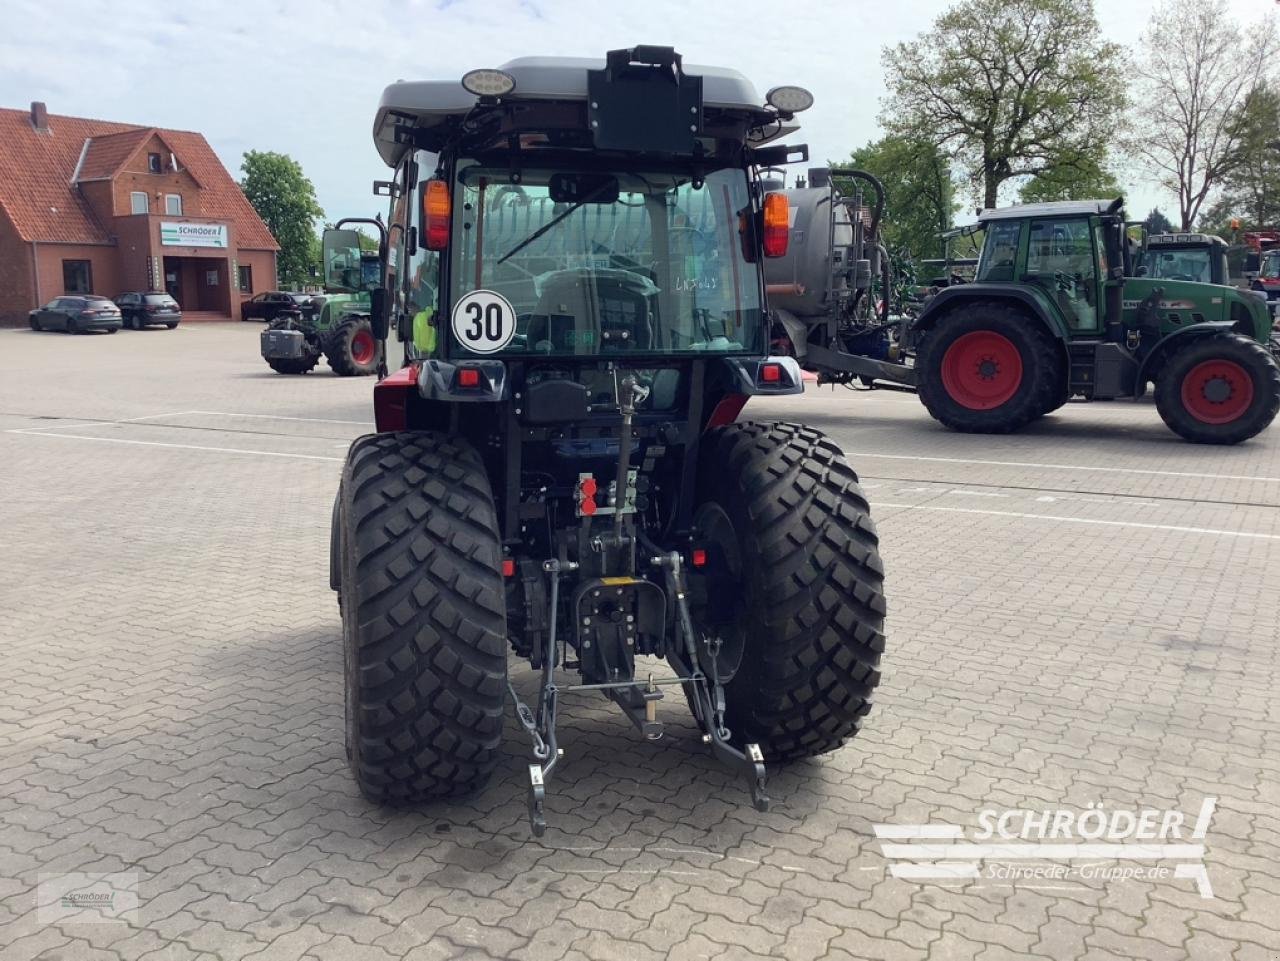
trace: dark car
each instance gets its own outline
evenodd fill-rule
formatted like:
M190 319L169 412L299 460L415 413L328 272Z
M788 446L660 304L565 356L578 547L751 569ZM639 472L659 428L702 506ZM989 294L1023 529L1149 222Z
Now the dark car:
M255 320L271 321L284 314L293 314L304 318L308 316L311 310L311 295L278 291L269 291L257 295L242 304L242 320Z
M33 330L55 330L75 333L91 330L103 330L114 334L122 325L122 316L119 308L109 298L93 295L77 295L62 295L42 307L29 312L29 324Z
M182 318L180 305L168 293L155 291L127 292L116 297L115 302L121 311L123 323L136 331L144 327L163 324L171 330L177 327Z

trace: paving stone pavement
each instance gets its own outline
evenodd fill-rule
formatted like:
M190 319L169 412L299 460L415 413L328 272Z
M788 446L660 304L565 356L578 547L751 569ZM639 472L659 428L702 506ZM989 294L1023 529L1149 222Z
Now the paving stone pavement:
M339 614L326 582L329 510L346 444L369 427L371 381L272 375L256 357L256 324L79 337L0 331L0 959L627 959L1219 959L1273 961L1280 956L1280 657L1280 427L1237 449L1195 448L1169 435L1150 405L1073 405L1016 437L966 437L939 430L909 395L814 389L801 398L747 407L751 417L804 420L833 434L863 476L883 538L890 608L884 682L862 734L838 753L772 773L770 813L753 811L742 785L709 759L683 706L663 706L668 737L645 744L617 712L588 699L569 702L561 742L568 754L549 792L549 832L534 840L524 823L525 742L512 722L505 764L487 790L463 804L381 810L361 799L344 765ZM1218 799L1204 842L1211 899L1189 878L1107 880L1077 871L1063 880L1004 879L1009 862L983 861L978 878L909 880L893 877L874 825L955 824L972 840L982 810L1178 809L1192 822L1206 797ZM139 904L123 921L82 924L37 908L38 885L70 873L133 875Z

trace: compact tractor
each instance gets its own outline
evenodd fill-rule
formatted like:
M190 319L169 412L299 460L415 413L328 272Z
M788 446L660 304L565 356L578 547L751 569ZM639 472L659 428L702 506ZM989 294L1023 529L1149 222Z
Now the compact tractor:
M563 698L590 696L612 700L646 740L662 738L666 697L681 691L712 754L745 778L757 809L767 808L766 766L834 750L857 731L879 680L885 608L882 567L868 505L840 450L816 430L792 424L739 420L748 399L799 394L802 372L793 357L770 356L764 266L787 253L789 207L785 195L767 190L760 172L807 156L804 147L778 145L813 98L799 87L776 87L764 98L734 70L686 66L670 47L634 47L599 59L527 58L448 81L394 83L386 89L374 121L374 145L394 174L374 190L390 197L387 221L344 221L324 235L326 283L333 290L369 293L373 335L383 342L392 326L405 346L404 364L373 390L377 431L350 446L333 512L330 578L343 615L347 753L359 788L375 802L424 802L476 790L498 765L507 704L529 740L528 800L531 829L543 833L547 784L563 763L557 726ZM524 698L507 678L510 653L534 669ZM380 232L379 253L362 254L355 222Z
M876 239L885 196L876 179L861 171L816 170L805 185L785 192L797 224L786 259L766 262L775 351L790 353L825 382L870 386L884 384L915 389L932 417L960 432L1003 433L1017 430L1075 397L1086 400L1138 398L1154 383L1156 408L1167 425L1184 438L1201 443L1232 444L1251 438L1269 425L1280 408L1280 369L1268 348L1273 320L1263 300L1247 290L1201 282L1201 274L1164 273L1163 253L1145 275L1136 277L1121 200L1058 202L985 210L967 231L985 233L974 281L942 287L914 317L890 317L887 297L875 302L871 279L883 271L884 251Z
M313 299L314 309L308 313L289 312L271 321L260 337L261 354L272 369L281 374L304 374L315 368L321 356L326 356L330 368L341 377L371 375L379 370L383 355L382 347L374 337L370 317L370 297L366 292L354 294L333 294Z

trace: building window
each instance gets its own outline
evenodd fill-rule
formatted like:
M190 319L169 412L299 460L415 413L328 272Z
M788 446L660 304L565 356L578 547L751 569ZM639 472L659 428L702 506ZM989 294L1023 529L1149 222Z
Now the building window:
M173 216L181 216L183 212L182 205L182 196L174 194L165 194L165 202L166 214Z
M247 293L252 293L252 277L251 266L239 266L237 271L238 275L238 288L240 292Z
M149 172L158 174L162 172L162 161L160 153L148 153L148 160Z
M136 191L130 193L131 201L131 212L134 214L149 214L149 197L146 192Z
M77 294L93 293L91 263L87 260L62 260L64 293Z

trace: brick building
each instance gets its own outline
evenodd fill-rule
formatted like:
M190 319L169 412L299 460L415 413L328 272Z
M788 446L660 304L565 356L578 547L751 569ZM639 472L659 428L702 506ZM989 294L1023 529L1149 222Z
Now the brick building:
M0 325L25 324L27 311L64 293L82 292L111 296L130 290L166 290L181 303L186 319L240 319L240 304L255 292L275 288L277 243L202 134L48 114L44 103L32 103L30 110L0 109Z

